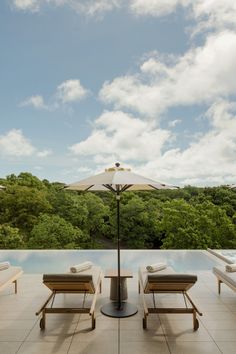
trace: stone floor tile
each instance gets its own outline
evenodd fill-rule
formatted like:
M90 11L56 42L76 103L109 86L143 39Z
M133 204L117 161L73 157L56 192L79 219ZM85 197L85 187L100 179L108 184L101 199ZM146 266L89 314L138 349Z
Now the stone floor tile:
M32 329L37 321L36 317L34 320L20 320L22 319L14 320L0 320L0 331L4 329L28 329L28 330Z
M151 328L146 329L148 330L139 329L141 330L136 329L132 330L120 330L120 341L121 343L134 342L143 342L148 341L161 342L165 341L165 336L162 330L161 326L158 327L153 329Z
M192 342L168 342L169 349L171 354L219 354L221 353L217 345L213 342L194 342L190 341Z
M0 342L0 353L5 354L16 354L16 353L19 348L21 344L21 342Z
M235 342L235 349L236 347L236 330L232 330L228 329L229 330L217 329L210 329L208 330L211 336L214 340L218 342L220 341L224 341ZM236 349L235 352L236 354Z
M6 342L23 341L29 333L29 330L27 329L13 329L10 328L6 329L1 329L0 334L0 342Z
M225 341L219 341L221 342L216 341L216 343L220 350L223 354L235 354L236 352L236 345L235 341L233 342L228 341L224 342Z
M116 330L107 330L97 329L93 330L89 329L80 329L79 324L78 325L73 336L73 342L102 342L100 341L109 342L118 342L118 331Z
M209 342L213 341L212 337L211 336L206 329L202 326L200 326L198 330L194 332L192 328L186 328L186 326L182 326L178 325L174 326L174 325L170 327L163 327L163 330L166 336L167 340L168 341L172 342L187 341L199 342L200 341L209 341Z
M27 343L28 341L43 342L55 342L59 341L64 342L70 342L73 336L76 326L77 323L75 323L68 321L47 321L46 324L46 328L43 330L40 329L39 325L36 325L29 334L26 339Z
M56 342L24 342L17 353L18 354L67 354L68 352L70 343L69 342L65 343L65 342L58 341Z
M140 342L131 342L121 343L120 348L120 354L168 354L170 353L167 345L165 342L154 342L152 341L142 342L138 341Z
M202 321L203 325L209 330L215 329L222 330L236 330L236 318L234 319L230 319L212 320L204 319L203 317Z
M118 342L116 341L111 342L103 341L96 341L84 342L72 341L68 354L116 354L120 354L118 350Z

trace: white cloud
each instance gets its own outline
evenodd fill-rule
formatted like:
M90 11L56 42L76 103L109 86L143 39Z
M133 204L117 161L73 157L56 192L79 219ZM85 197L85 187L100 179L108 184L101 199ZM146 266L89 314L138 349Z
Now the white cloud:
M57 91L56 95L57 99L63 103L67 103L77 101L82 99L86 97L88 93L88 91L81 85L80 80L72 79L74 80L68 80L62 83L57 87Z
M50 150L44 149L46 150L39 151L37 152L37 156L41 158L44 158L51 155L52 153L52 151Z
M32 106L37 109L47 109L47 107L42 96L40 95L36 95L25 99L20 105L21 106Z
M37 12L39 11L40 7L40 1L38 0L13 0L13 3L12 1L14 8L15 8L22 11Z
M124 0L12 0L13 5L16 9L24 11L35 12L39 11L44 5L49 5L58 7L59 6L67 6L79 13L84 14L88 16L94 16L101 15L112 10L112 9L120 7Z
M80 13L81 13L85 14L89 16L100 15L110 11L120 6L122 0L72 0L66 1L68 0L53 0L51 1L59 4L68 5L73 9Z
M155 58L151 58L142 64L139 74L132 76L125 76L116 78L111 82L105 82L100 92L100 98L106 103L113 103L116 108L128 108L143 114L157 117L157 114L170 107L181 105L187 105L209 103L220 97L225 97L236 93L236 81L234 80L236 56L236 33L229 31L225 31L220 33L209 36L203 46L191 49L181 57L175 59L172 65L168 63L161 62Z
M195 31L204 30L208 28L219 29L230 28L236 28L236 4L235 0L153 0L71 0L9 0L13 7L21 11L38 12L44 5L59 6L66 6L78 12L87 16L100 16L115 9L122 7L129 10L129 11L136 16L145 16L160 17L168 15L176 11L177 8L181 7L186 10L186 15L191 17L196 20L196 26Z
M162 16L167 15L175 11L178 6L181 5L185 6L189 4L190 0L137 0L131 0L130 5L131 10L134 14L142 16L145 15L149 15L157 17L161 17Z
M182 120L178 119L175 120L171 121L168 123L169 128L170 127L174 127L178 124L182 122Z
M30 156L34 154L36 149L35 148L27 138L25 138L21 130L13 129L4 135L0 135L0 154L3 156L13 156L17 157L26 156Z
M208 29L220 30L228 28L229 29L236 28L236 4L235 0L165 0L130 0L130 9L135 15L142 16L147 16L160 17L168 15L176 11L177 7L182 7L182 9L187 9L186 14L196 20L194 32L197 32Z
M46 149L42 150L38 150L27 137L24 136L23 132L19 129L13 129L2 135L0 135L0 157L7 158L7 157L14 158L18 158L29 157L36 158L34 157L44 158L52 154L52 151Z
M43 169L43 167L41 166L34 166L34 169L38 171L44 170Z
M72 153L79 156L93 156L96 162L98 163L110 162L112 157L113 160L127 161L131 160L140 161L147 161L151 158L156 158L160 156L164 145L170 138L170 134L167 130L157 129L153 123L143 121L132 116L119 111L113 112L105 112L95 121L94 128L90 136L85 140L71 146L69 148Z
M31 106L37 109L41 109L54 110L60 107L61 104L68 104L73 102L80 101L86 97L89 93L89 91L83 87L78 79L70 79L72 80L67 80L63 82L57 87L56 92L49 100L50 103L46 104L43 96L39 95L35 95L27 98L22 102L20 104L21 107L27 106Z
M213 28L219 31L220 30L228 28L228 29L232 29L232 28L236 29L236 4L235 0L196 0L191 2L192 10L192 16L197 20L197 24L196 31L200 31Z
M171 148L169 143L175 137L171 131L163 130L156 128L153 123L144 121L122 112L106 112L99 117L95 122L93 130L88 138L70 147L70 151L82 161L85 166L87 161L90 166L92 161L96 164L99 170L101 170L117 161L123 162L121 164L131 166L136 172L161 181L182 185L190 184L195 185L204 185L231 184L235 182L236 168L235 158L236 154L236 103L221 99L218 99L207 111L204 119L208 119L210 128L207 132L195 135L186 148Z
M196 184L200 185L233 183L235 181L236 169L235 157L236 155L236 104L224 100L220 100L212 105L207 112L206 115L211 125L211 129L206 133L196 137L195 141L192 141L188 147L182 150L178 148L166 151L160 158L151 160L139 167L139 173L146 171L149 175L162 180L173 181L183 184Z

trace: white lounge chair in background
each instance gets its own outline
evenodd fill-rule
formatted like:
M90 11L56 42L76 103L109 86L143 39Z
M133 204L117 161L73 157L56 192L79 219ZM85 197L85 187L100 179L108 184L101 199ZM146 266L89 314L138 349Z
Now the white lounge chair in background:
M215 275L217 279L218 283L218 292L220 295L221 291L221 284L224 283L234 291L236 291L236 272L230 272L226 271L226 267L224 266L216 266L218 267L213 267L213 272Z
M0 271L0 291L1 291L13 283L14 283L15 287L15 293L17 293L17 281L19 277L23 274L22 268L21 267L13 266L9 266L9 268L5 269Z

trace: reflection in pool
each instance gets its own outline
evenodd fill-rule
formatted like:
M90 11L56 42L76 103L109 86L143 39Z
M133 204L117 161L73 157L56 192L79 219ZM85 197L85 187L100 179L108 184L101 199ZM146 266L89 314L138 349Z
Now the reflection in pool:
M0 261L9 261L13 265L20 265L23 269L25 273L43 273L64 272L69 271L70 266L76 264L86 261L91 261L95 264L99 265L104 269L117 268L117 254L116 250L31 250L0 250ZM209 255L206 251L192 250L121 250L121 268L129 269L136 273L140 266L145 266L149 264L163 262L171 266L178 272L185 272L211 270L212 267L219 264L218 260Z

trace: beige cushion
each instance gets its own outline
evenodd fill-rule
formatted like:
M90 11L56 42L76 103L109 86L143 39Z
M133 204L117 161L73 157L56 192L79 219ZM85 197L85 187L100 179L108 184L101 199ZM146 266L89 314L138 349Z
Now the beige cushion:
M94 293L99 281L100 276L101 272L101 268L93 265L90 269L83 271L79 273L73 273L51 274L43 274L43 280L44 284L52 290L62 291L65 290L71 291L75 290L83 292L83 291L87 291L91 293Z
M139 268L139 277L143 287L145 293L162 291L186 291L192 287L197 281L197 276L195 275L176 273L171 267L167 267L166 269L159 271L154 274L151 274L147 272L146 268Z
M197 281L197 277L196 275L184 274L177 273L175 274L162 274L148 275L147 281L150 282L157 282L161 283L165 282L170 283L186 283L184 282L190 283L194 283Z
M46 282L48 281L53 282L53 281L58 282L58 281L63 282L76 282L80 281L83 282L87 282L92 281L92 275L87 275L83 274L77 275L79 274L44 274L43 277L43 281Z

